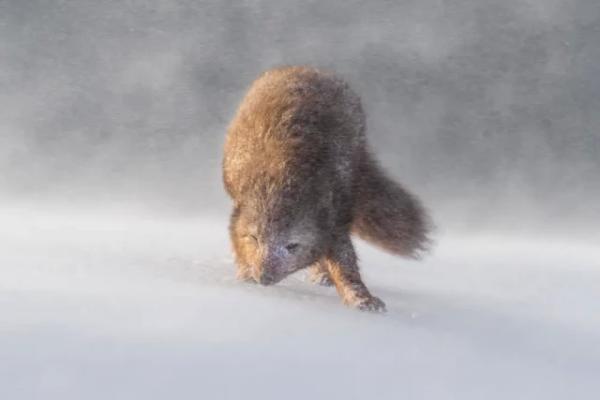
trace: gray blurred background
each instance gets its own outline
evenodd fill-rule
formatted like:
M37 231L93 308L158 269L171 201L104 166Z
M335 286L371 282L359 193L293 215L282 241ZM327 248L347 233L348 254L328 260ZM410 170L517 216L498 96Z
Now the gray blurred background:
M597 0L319 1L63 1L0 0L0 202L4 204L60 204L70 207L133 207L184 215L224 214L229 205L221 185L220 164L225 128L246 88L263 69L282 64L308 64L333 69L346 78L362 97L367 113L370 142L388 171L422 197L441 226L519 230L528 229L574 233L595 230L600 217L600 5Z

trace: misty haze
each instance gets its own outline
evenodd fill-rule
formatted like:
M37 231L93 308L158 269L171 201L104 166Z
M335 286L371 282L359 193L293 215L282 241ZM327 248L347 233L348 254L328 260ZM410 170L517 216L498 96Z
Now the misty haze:
M70 1L0 0L0 399L314 398L435 399L591 399L600 397L600 4L596 0L324 1ZM362 274L370 290L387 302L386 314L370 314L342 306L334 288L311 285L304 270L269 288L238 281L227 230L232 204L223 187L221 167L226 129L249 85L263 70L282 65L309 65L337 72L359 95L366 113L367 140L383 168L422 200L436 225L431 252L418 262L393 256L355 239Z

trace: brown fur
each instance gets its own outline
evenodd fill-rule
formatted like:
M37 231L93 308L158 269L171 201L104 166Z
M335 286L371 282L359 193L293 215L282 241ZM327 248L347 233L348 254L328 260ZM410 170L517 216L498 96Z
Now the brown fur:
M230 232L240 279L272 285L299 269L309 267L313 281L324 284L334 284L344 303L361 309L384 311L384 302L370 294L360 277L355 253L350 238L351 232L391 252L408 257L417 257L427 243L427 217L418 200L386 176L369 154L365 137L365 118L359 98L345 82L330 73L307 67L284 67L266 71L251 86L228 129L223 162L223 177L226 190L234 201Z

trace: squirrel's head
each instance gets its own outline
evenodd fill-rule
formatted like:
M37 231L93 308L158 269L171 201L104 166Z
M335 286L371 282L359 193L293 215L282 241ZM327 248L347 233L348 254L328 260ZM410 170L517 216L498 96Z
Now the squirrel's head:
M231 221L230 232L238 263L248 268L255 281L264 285L275 284L291 274L316 262L322 254L327 239L318 214L315 210L303 211L291 209L286 212L269 212L261 211L255 207L242 205L235 208Z

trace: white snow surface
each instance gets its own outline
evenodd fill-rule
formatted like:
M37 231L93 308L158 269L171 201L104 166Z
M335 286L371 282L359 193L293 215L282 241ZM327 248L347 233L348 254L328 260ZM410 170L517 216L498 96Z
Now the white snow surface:
M266 287L236 282L224 217L181 218L114 212L45 212L14 208L0 210L0 399L479 399L600 399L600 248L590 241L480 232L469 234L439 233L433 253L419 263L396 258L357 241L363 275L371 291L387 302L388 312L382 315L360 312L342 306L334 289L312 286L301 272L276 286Z

